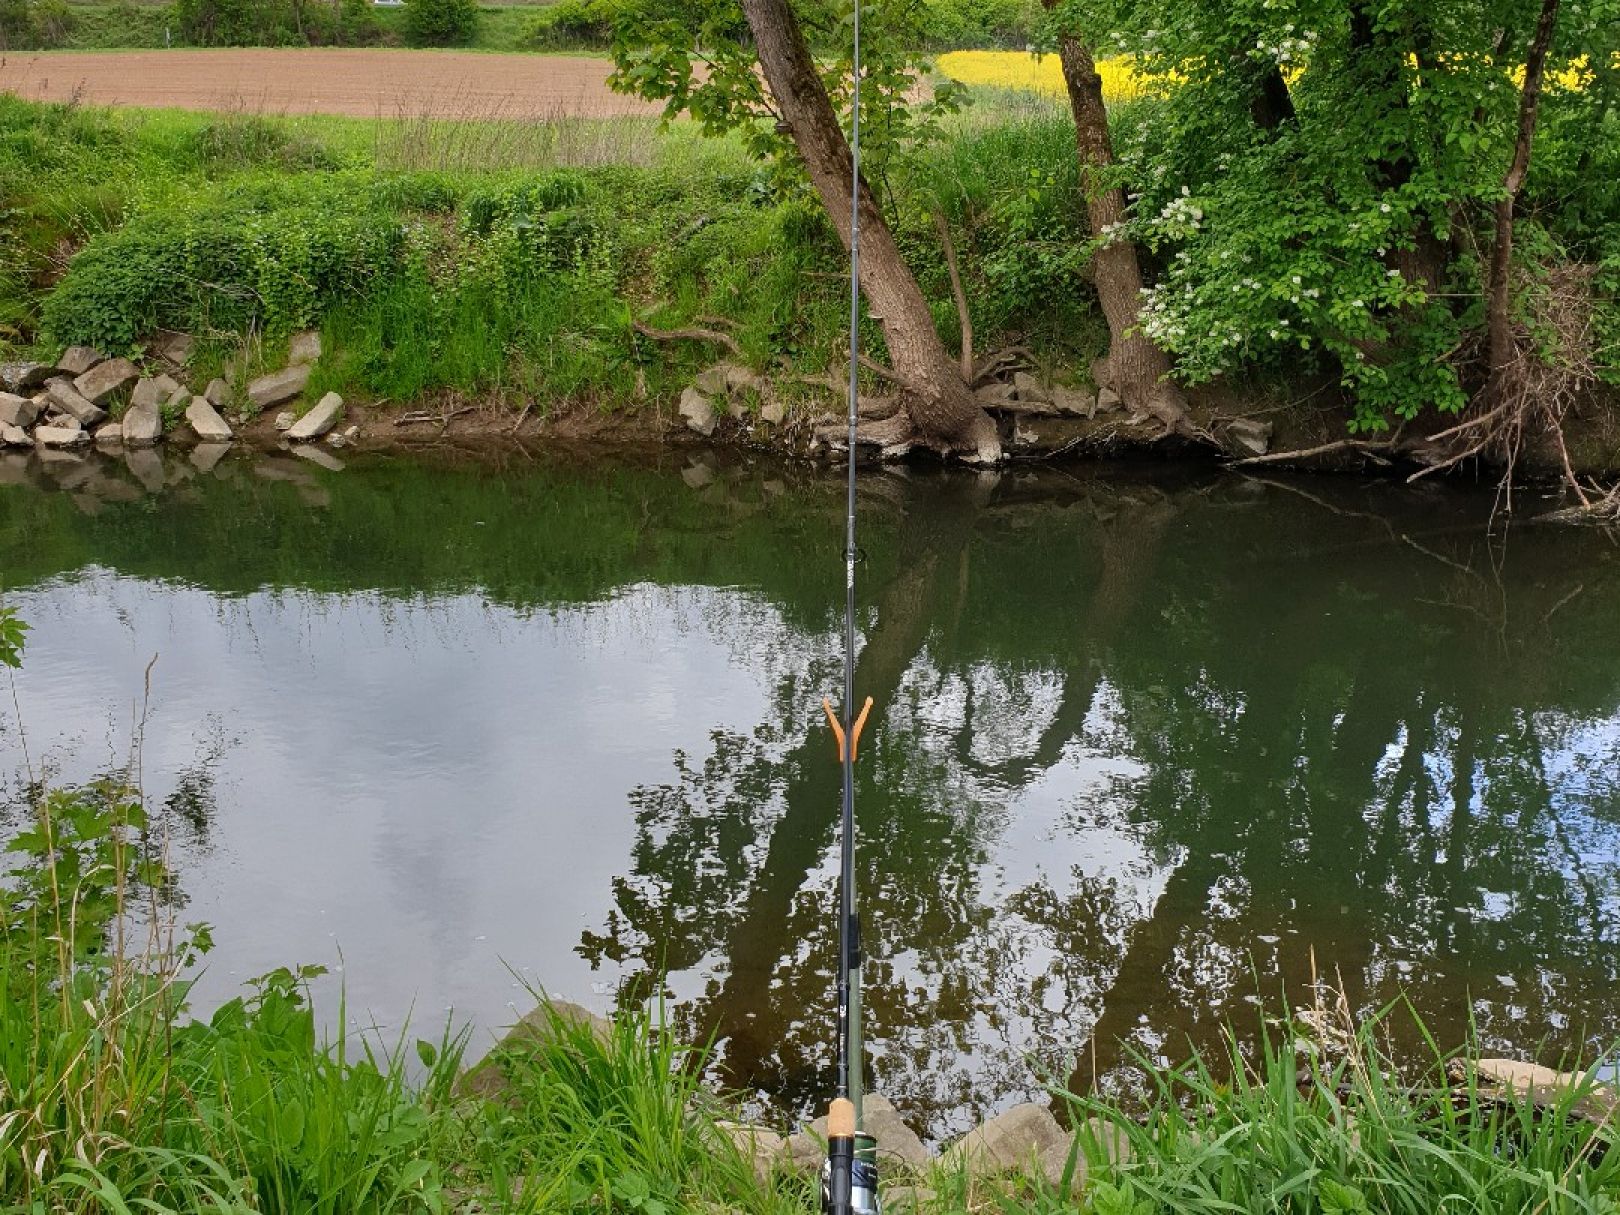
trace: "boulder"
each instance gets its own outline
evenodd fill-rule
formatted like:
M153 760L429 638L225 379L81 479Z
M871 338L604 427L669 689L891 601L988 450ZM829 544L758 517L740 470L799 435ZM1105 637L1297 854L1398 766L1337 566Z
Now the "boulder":
M1054 386L1051 391L1051 398L1058 414L1066 416L1091 418L1097 411L1097 398L1091 393L1068 387Z
M33 436L36 445L49 448L66 448L78 446L88 442L90 437L83 429L78 428L72 429L42 425L35 428Z
M0 389L11 393L24 394L43 387L52 378L57 374L57 370L49 365L31 362L0 363Z
M30 398L0 391L0 425L5 425L22 428L30 427L36 422L41 411L40 405Z
M155 409L167 400L172 390L166 392L156 379L142 378L137 381L131 393L129 406L131 410L148 406Z
M1100 388L1096 398L1096 414L1103 414L1124 410L1124 401L1113 388L1105 386Z
M106 356L92 348L85 346L70 346L57 361L56 368L69 377L78 377L106 360Z
M309 365L301 365L287 368L282 371L259 377L248 385L248 396L253 405L261 410L289 401L304 391L312 371Z
M228 382L221 378L214 378L207 386L203 395L205 399L217 409L224 409L229 403L231 392Z
M695 389L706 396L714 396L726 393L729 363L719 363L705 369L697 374L692 385Z
M725 390L729 393L749 391L761 392L765 384L762 377L752 370L739 364L727 362L722 364L725 374Z
M1032 374L1024 371L1015 372L1013 384L1016 395L1020 401L1046 404L1052 404L1052 392Z
M932 1157L920 1139L905 1123L891 1102L880 1094L867 1094L863 1102L863 1130L877 1140L880 1169L885 1165L897 1165L916 1171L926 1169ZM810 1133L817 1146L818 1157L816 1164L818 1168L826 1140L827 1120L825 1114L811 1123ZM790 1150L796 1161L802 1152L794 1149L790 1138Z
M119 358L100 363L75 379L72 384L79 394L96 405L105 408L124 397L140 377L139 370L127 359Z
M84 426L94 426L105 420L108 415L107 411L81 394L72 382L64 378L55 378L47 386L47 397L51 405Z
M605 1044L611 1040L613 1031L611 1022L576 1004L556 999L546 999L509 1029L491 1052L456 1079L455 1092L461 1096L476 1096L491 1100L502 1097L510 1083L500 1064L500 1056L552 1041L558 1029L586 1027L597 1040Z
M188 363L194 348L195 340L191 335L178 332L163 334L156 343L154 348L157 355L176 367L182 367Z
M1491 1086L1509 1090L1540 1105L1568 1105L1579 1115L1594 1121L1608 1121L1620 1107L1620 1093L1611 1085L1600 1083L1589 1073L1562 1072L1541 1065L1509 1059L1484 1058L1474 1061L1473 1070L1481 1081Z
M1042 1153L1061 1146L1067 1153L1070 1136L1059 1126L1049 1107L1025 1102L1010 1108L971 1131L949 1149L945 1155L947 1162L956 1167L964 1166L971 1175L984 1175L1001 1172L1025 1171L1037 1166Z
M277 414L274 420L274 428L279 432L290 430L297 420L297 415L289 410Z
M154 446L162 437L162 417L155 403L131 404L122 417L122 441L127 448Z
M975 401L983 408L994 410L1006 409L1016 398L1015 388L1010 382L998 380L985 384L974 390Z
M710 398L694 387L689 387L682 392L678 409L680 415L686 422L688 428L704 436L713 435L717 422L717 415Z
M346 467L345 463L337 456L315 444L300 444L292 449L295 455L332 472L342 472Z
M30 448L34 447L34 440L20 427L7 423L0 422L0 447Z
M229 451L233 444L226 442L202 442L192 449L189 456L191 465L199 472L204 474L212 472Z
M93 437L96 447L105 450L121 449L123 445L123 423L110 421L96 428L93 433Z
M322 343L319 331L309 330L292 335L289 345L288 366L303 366L315 364L322 357Z
M207 443L229 442L233 436L233 431L206 398L193 398L185 409L185 420L200 441Z
M291 442L308 442L319 438L327 433L341 418L344 406L343 399L337 393L327 393L318 403L294 423L285 434Z
M762 400L759 412L759 416L762 421L773 426L782 424L786 418L785 404L773 393L765 395Z
M1248 418L1236 418L1226 425L1226 436L1229 448L1236 454L1243 457L1265 455L1268 450L1273 428L1271 423Z
M756 1178L762 1183L768 1181L773 1171L780 1165L791 1164L787 1138L773 1131L749 1124L721 1120L715 1126L736 1148L743 1157L751 1162Z

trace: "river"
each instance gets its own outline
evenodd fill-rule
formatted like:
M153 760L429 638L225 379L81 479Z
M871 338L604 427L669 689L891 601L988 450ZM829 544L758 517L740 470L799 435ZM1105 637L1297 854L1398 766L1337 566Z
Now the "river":
M1459 1041L1471 1019L1488 1045L1518 1051L1604 1046L1620 1034L1620 549L1599 532L1533 522L1534 494L1492 525L1490 491L1335 479L1252 478L1155 466L1057 471L875 473L863 479L859 691L879 704L859 771L860 877L869 952L867 1005L875 1082L934 1139L1042 1089L1043 1079L1126 1083L1132 1051L1167 1058L1257 1032L1262 1009L1309 1002L1312 974L1338 978L1359 1010L1406 995L1441 1041ZM842 485L816 470L672 453L587 461L347 455L342 470L236 452L205 472L174 452L159 465L0 457L0 592L32 625L24 666L0 706L0 828L24 814L28 769L79 782L126 764L151 664L140 780L179 877L179 920L211 923L217 944L193 993L200 1012L281 964L320 963L319 1008L397 1039L468 1023L477 1053L543 989L602 1011L664 989L684 1033L715 1036L715 1074L774 1111L802 1112L829 1088L838 772L818 702L839 687Z

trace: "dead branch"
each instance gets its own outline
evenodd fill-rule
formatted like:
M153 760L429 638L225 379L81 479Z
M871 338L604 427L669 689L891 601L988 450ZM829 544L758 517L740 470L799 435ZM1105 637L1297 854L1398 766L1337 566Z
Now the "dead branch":
M1355 450L1376 458L1375 453L1393 450L1393 443L1389 441L1372 442L1354 439L1342 439L1308 448L1266 454L1242 458L1232 462L1233 467L1273 464L1299 461L1340 451Z
M959 319L961 339L960 365L963 379L971 385L974 381L974 332L970 312L961 277L956 253L948 222L942 209L935 209L934 222L942 242L954 300Z
M741 348L732 336L714 329L697 326L684 327L670 330L660 330L638 321L632 323L632 328L638 333L653 340L666 342L684 340L702 341L721 345L738 358L744 357Z
M395 427L401 426L432 423L446 426L454 418L474 411L474 406L465 406L442 414L424 410L410 412L394 419Z
M1032 367L1037 363L1032 352L1025 347L1019 346L1012 346L999 349L986 356L976 367L970 380L970 385L975 387L1007 371Z

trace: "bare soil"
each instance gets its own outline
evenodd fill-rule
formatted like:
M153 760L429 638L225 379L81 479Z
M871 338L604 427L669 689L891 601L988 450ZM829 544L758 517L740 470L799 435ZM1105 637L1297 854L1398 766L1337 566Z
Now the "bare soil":
M592 57L371 49L325 48L144 51L93 53L14 53L0 56L0 89L34 100L80 100L97 104L279 114L329 114L366 117L434 116L449 119L534 119L657 114L658 106L612 92L606 84L610 61Z

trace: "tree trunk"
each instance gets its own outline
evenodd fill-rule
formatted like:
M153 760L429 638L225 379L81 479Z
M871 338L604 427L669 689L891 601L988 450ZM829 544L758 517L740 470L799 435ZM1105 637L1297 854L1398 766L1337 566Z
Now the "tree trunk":
M881 321L894 370L903 382L902 414L913 434L891 431L881 436L887 441L919 440L938 449L991 463L1003 454L994 422L977 404L935 329L930 310L864 180L860 191L860 286L874 315ZM816 190L847 250L850 240L851 152L802 32L787 0L742 0L765 79Z
M1494 391L1514 357L1516 342L1510 311L1510 285L1513 239L1513 223L1516 200L1528 170L1545 61L1554 31L1559 0L1543 0L1540 16L1527 57L1514 152L1495 214L1495 236L1487 295L1490 372L1489 390Z
M1099 297L1110 331L1110 349L1106 363L1108 384L1132 412L1152 414L1164 424L1167 432L1190 433L1183 394L1169 381L1169 361L1164 353L1138 329L1142 280L1136 247L1129 241L1118 239L1108 241L1094 256L1092 266ZM1115 162L1101 84L1090 49L1075 36L1065 34L1059 42L1059 56L1074 119L1082 187L1086 193L1089 227L1098 239L1126 219L1126 201L1121 187L1105 188L1100 173Z

